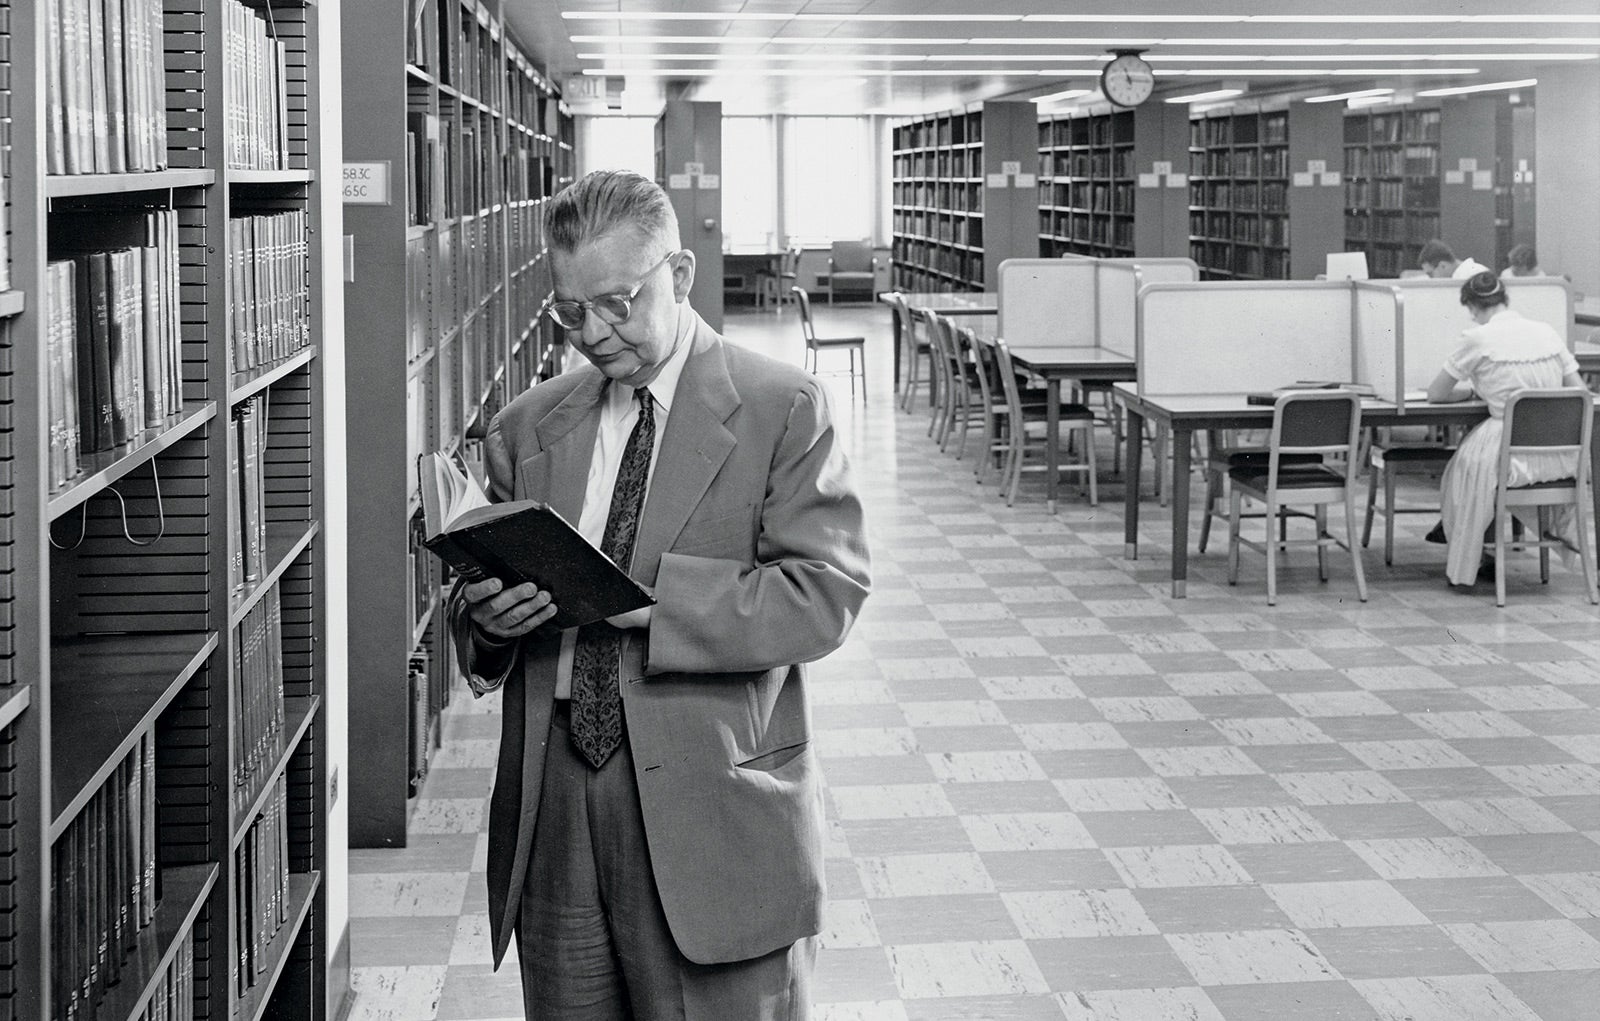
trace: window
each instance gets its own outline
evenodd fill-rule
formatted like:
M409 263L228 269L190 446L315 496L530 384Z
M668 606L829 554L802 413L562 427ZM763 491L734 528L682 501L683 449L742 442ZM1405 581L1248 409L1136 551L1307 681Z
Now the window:
M792 241L808 245L822 245L833 240L869 239L874 235L873 199L875 186L871 119L859 117L796 117L785 120L784 158L785 182L784 225Z
M595 169L618 169L631 170L654 180L654 117L588 116L578 118L578 139L579 177Z
M730 247L766 247L769 251L781 243L777 222L777 186L773 119L765 117L724 117L722 121L722 179L724 183L737 182L736 186L724 187L722 195L724 243Z

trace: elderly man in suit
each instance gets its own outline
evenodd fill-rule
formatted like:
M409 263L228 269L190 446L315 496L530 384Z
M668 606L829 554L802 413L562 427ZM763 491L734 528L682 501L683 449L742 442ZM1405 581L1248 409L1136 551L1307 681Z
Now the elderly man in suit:
M654 593L655 605L567 632L546 626L562 594L492 580L456 587L450 607L461 663L476 692L504 686L504 721L490 820L488 875L491 932L496 965L516 934L528 1017L542 1019L804 1019L822 899L821 804L802 665L841 646L870 588L862 509L819 382L800 369L725 343L687 303L695 267L663 190L636 174L600 170L555 196L545 216L554 290L543 308L591 364L533 387L496 415L485 444L493 498L545 500Z

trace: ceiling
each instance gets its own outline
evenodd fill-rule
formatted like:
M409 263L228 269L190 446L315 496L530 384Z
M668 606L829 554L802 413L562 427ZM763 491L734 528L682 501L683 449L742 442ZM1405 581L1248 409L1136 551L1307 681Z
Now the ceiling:
M1444 2L1265 0L1124 0L1116 6L1059 0L617 0L502 0L511 31L559 84L575 77L622 79L622 113L655 114L663 97L721 101L725 114L916 114L978 100L1035 98L1071 89L1093 90L1100 66L1115 48L1141 49L1155 70L1157 95L1170 98L1232 86L1248 96L1390 88L1400 93L1537 78L1542 68L1600 57L1600 5L1593 0L1451 0Z

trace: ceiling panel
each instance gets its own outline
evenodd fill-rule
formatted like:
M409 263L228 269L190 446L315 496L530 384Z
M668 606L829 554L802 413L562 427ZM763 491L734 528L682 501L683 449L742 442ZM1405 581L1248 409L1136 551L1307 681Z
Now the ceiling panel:
M1399 7L1390 0L1350 0L1336 8L1306 0L1210 0L1177 8L1170 2L1127 0L1110 12L1104 4L1039 0L725 0L501 0L514 33L558 81L575 74L623 77L627 95L656 103L663 94L717 100L731 113L920 113L968 101L1031 97L1094 83L1100 65L1114 48L1141 48L1158 73L1158 95L1188 94L1219 83L1244 84L1248 98L1320 89L1339 92L1374 85L1407 90L1532 78L1556 60L1600 58L1600 6L1593 0L1539 0L1513 7L1500 0L1465 0Z

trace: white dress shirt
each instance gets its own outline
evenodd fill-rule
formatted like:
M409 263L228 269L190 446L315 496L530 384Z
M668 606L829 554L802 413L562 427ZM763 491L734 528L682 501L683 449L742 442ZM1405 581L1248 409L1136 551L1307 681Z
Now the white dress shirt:
M632 386L613 380L605 386L600 409L600 420L588 474L577 530L597 548L602 544L616 478L627 442L639 417L639 404ZM655 466L679 381L690 350L696 318L686 303L681 304L675 350L666 360L656 378L647 385L652 399L655 433L646 493L655 476ZM573 628L564 633L558 668L555 698L570 698L571 676L577 631ZM625 571L629 564L620 564Z

